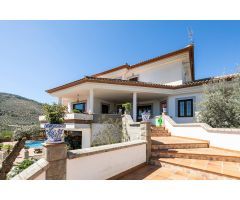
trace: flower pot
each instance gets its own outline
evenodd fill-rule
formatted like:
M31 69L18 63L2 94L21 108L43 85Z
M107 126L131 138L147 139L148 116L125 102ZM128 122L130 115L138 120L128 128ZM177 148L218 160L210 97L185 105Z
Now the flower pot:
M142 114L142 121L145 122L149 122L150 116L150 114Z
M63 136L64 132L65 124L45 124L44 126L47 137L47 139L46 143L62 143L63 141Z

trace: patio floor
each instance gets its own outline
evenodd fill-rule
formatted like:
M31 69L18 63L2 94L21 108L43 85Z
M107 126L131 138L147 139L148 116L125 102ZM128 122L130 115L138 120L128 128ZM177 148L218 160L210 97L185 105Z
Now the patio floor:
M136 170L120 178L119 180L212 180L216 180L215 174L217 173L218 175L223 174L227 175L228 177L224 176L220 176L216 179L240 179L240 163L225 162L219 161L198 160L192 159L175 159L177 158L171 160L173 164L175 162L172 160L175 160L176 164L180 162L187 162L191 161L192 163L192 167L199 168L200 170L203 166L207 167L202 171L210 174L210 176L206 176L206 174L201 174L201 172L200 171L192 170L187 171L182 169L178 167L164 167L151 165L147 165ZM208 173L211 172L213 173Z
M119 180L201 180L203 179L202 176L198 176L189 174L182 171L183 170L178 170L174 171L171 169L164 168L156 166L148 165L147 165L135 171L120 178Z

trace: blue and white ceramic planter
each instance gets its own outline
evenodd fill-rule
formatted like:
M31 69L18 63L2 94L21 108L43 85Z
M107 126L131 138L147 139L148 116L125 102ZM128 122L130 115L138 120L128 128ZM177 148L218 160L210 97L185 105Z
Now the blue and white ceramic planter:
M150 114L149 113L146 113L142 114L142 121L145 122L149 122L150 120Z
M65 124L45 124L44 126L47 137L47 139L46 143L59 143L63 142L63 136L64 132Z

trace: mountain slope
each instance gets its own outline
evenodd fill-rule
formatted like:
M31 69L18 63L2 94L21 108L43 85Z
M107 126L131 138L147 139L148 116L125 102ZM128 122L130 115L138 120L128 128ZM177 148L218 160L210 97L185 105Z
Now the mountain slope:
M42 104L35 101L17 95L5 93L0 93L0 130L3 129L9 129L7 125L29 125L34 124L38 122L38 118L42 113Z

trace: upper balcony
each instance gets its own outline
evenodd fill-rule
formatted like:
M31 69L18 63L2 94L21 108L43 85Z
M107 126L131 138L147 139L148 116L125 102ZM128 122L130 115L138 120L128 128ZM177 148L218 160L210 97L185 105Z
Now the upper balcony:
M93 120L93 115L89 114L75 113L67 113L64 118L64 121L67 125L67 123L82 124L88 124L92 122ZM47 123L46 118L45 116L39 116L39 120L41 124L41 128L43 124Z

